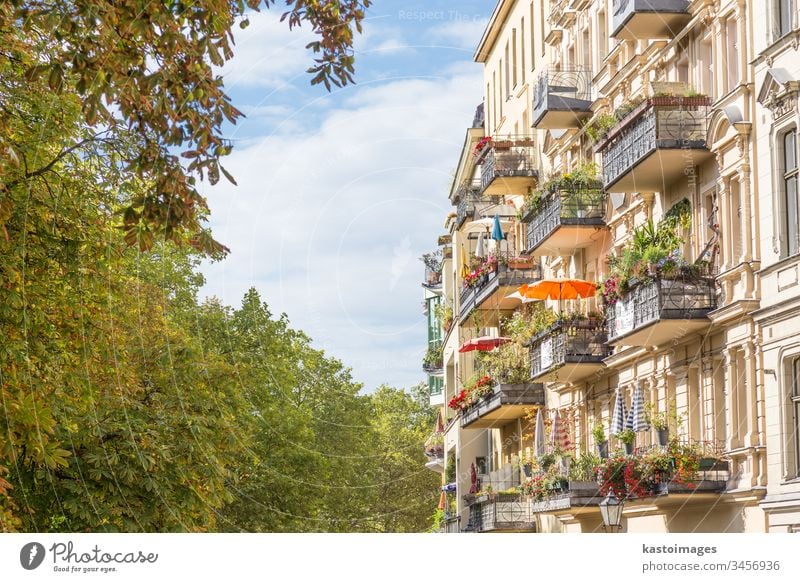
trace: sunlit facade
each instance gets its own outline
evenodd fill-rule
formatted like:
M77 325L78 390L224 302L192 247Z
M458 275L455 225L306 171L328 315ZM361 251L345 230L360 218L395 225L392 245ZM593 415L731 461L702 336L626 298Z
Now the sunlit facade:
M475 61L482 65L484 101L468 129L449 196L455 212L448 218L440 302L452 309L442 339L445 488L449 488L445 531L593 532L604 529L598 504L610 491L623 499L623 532L755 532L800 530L800 331L798 149L800 65L797 3L772 0L765 12L746 3L673 0L553 1L499 1L475 52ZM598 290L582 298L523 302L514 292L550 279L591 282ZM632 432L617 434L620 403ZM623 465L637 478L638 486L618 478ZM544 445L536 438L536 416L542 415ZM479 337L488 349L463 349ZM525 351L526 374L513 356ZM504 239L492 238L499 222Z

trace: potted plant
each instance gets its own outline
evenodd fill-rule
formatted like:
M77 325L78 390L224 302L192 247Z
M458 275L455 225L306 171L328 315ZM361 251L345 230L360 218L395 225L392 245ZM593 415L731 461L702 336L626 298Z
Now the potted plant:
M654 449L642 458L642 475L649 483L654 494L661 495L668 493L668 486L673 469L673 458L671 454L664 450L660 449Z
M624 430L616 434L617 439L624 445L625 451L627 455L632 455L634 451L634 444L636 433L631 429L624 429Z
M608 441L605 435L605 431L601 423L597 423L592 430L592 435L594 440L597 447L600 458L608 458Z

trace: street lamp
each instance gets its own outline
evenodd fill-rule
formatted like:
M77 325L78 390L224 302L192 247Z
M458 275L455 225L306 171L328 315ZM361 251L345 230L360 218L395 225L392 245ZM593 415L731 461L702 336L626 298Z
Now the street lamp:
M599 506L603 522L603 526L606 531L615 529L622 530L621 521L623 506L623 502L616 497L613 491L609 491L608 495L600 502Z

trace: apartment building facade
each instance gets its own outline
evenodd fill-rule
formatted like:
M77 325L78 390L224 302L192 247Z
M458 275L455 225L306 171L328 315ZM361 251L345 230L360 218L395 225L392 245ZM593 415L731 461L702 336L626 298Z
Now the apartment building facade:
M798 6L793 0L770 0L766 10L740 1L678 0L564 0L537 2L500 0L474 53L484 72L482 114L468 127L450 194L455 211L449 218L442 271L442 305L450 308L442 339L442 436L448 531L597 531L603 527L599 505L609 490L624 501L621 526L626 531L689 532L797 531L800 527L800 370L798 260L800 253L800 204L797 187L800 68ZM549 299L527 301L525 285L538 290L542 281L561 281L562 288ZM600 290L572 299L563 294L563 281L590 282ZM619 478L624 469L639 477L639 488ZM605 439L609 458L595 456ZM631 431L621 432L620 413ZM625 440L632 454L619 454Z

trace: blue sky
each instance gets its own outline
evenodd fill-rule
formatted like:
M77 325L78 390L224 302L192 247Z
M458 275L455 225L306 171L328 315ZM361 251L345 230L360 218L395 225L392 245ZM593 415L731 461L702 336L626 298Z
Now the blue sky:
M311 55L303 48L310 38L307 29L288 31L277 10L253 15L248 29L237 30L235 56L222 72L234 104L248 116L228 132L236 147L224 164L237 178L238 187L222 183L204 190L211 207L213 232L233 251L224 261L202 266L207 282L203 292L237 306L248 287L255 286L274 313L286 312L294 325L312 337L315 346L344 361L368 391L383 383L406 387L425 379L420 367L427 335L421 310L423 266L417 257L434 248L450 206L447 193L467 127L482 96L481 68L471 57L493 6L492 2L401 1L375 0L356 45L356 84L327 94L324 88L309 86Z

